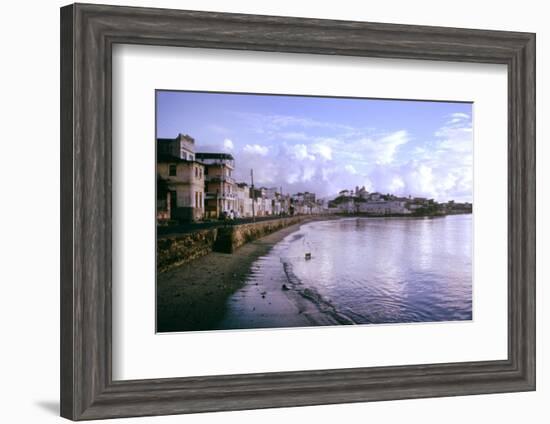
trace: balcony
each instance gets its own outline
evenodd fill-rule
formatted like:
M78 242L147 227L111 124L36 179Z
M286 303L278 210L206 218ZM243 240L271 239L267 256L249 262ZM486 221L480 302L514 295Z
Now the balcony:
M221 192L223 193L215 192L205 192L205 199L213 199L228 200L232 200L237 198L237 197L236 193L231 192Z
M197 161L201 162L202 163L206 166L213 166L226 167L232 169L234 169L234 160L232 159L222 159L208 158L204 158L203 155L197 154L196 157Z
M214 182L212 183L221 182L225 182L231 184L235 184L235 179L231 177L227 176L214 175L214 176L205 175L205 181L208 182Z

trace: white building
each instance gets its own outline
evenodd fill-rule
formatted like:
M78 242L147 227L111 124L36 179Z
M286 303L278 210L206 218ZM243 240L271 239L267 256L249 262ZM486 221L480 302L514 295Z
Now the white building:
M357 210L358 212L376 215L397 214L410 214L411 212L406 206L406 201L369 201L371 202L357 203Z
M253 217L253 210L252 206L253 202L252 198L250 196L250 189L246 183L238 183L236 186L236 207L235 211L238 217Z
M356 212L355 201L351 198L349 198L339 203L337 207L341 213L352 213Z

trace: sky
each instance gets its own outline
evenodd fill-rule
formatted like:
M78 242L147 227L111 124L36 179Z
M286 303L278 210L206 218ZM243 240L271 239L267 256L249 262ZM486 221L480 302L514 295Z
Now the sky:
M283 192L291 194L302 191L314 192L320 198L334 198L340 190L364 186L368 191L433 198L437 201L472 201L473 154L472 103L294 96L286 96L174 91L156 91L157 137L174 138L180 133L187 134L194 138L197 152L229 152L235 157L235 179L250 183L250 169L254 170L254 186L282 187Z

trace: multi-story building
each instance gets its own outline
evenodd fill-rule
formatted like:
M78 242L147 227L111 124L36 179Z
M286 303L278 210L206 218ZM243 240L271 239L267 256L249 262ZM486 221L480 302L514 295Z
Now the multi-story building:
M306 214L317 213L318 207L317 209L316 197L315 193L307 192L300 192L292 195L292 202L293 210L294 214Z
M253 204L253 200L250 195L250 190L249 186L245 183L237 183L236 188L236 203L235 208L236 216L241 218L244 217L252 217L254 212L252 204Z
M307 192L307 191L303 193L303 195L304 203L309 204L315 204L316 202L316 197L315 193Z
M289 214L290 213L291 199L289 195L284 195L281 193L279 197L280 209L281 213L285 215Z
M157 138L157 155L177 157L184 160L193 161L195 160L195 140L188 135L180 134L174 139L166 138Z
M235 179L231 176L234 169L234 159L232 155L227 153L196 153L195 158L204 165L205 183L205 215L210 218L218 218L224 213L228 213L236 209L236 199L237 197Z
M165 154L159 154L157 157L157 216L160 220L167 219L176 220L184 222L194 221L202 219L204 214L204 166L200 163L194 160L188 160Z

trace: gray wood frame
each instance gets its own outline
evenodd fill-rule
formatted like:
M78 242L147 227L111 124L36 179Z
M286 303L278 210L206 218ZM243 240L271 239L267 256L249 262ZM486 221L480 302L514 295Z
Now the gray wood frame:
M75 420L262 408L535 390L535 34L524 33L233 14L76 4L61 8L61 412L61 416ZM124 381L113 381L111 377L111 174L111 50L115 43L250 50L506 64L509 78L508 179L508 219L509 355L508 360L401 366Z

